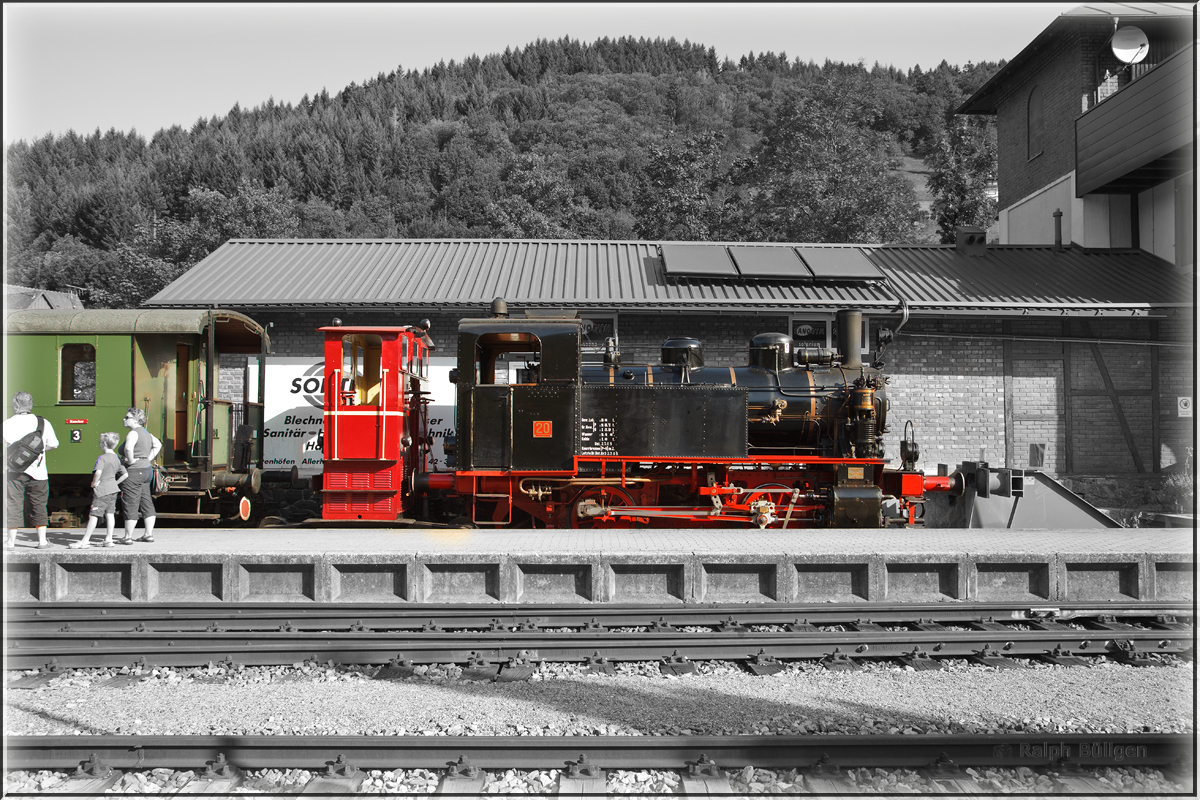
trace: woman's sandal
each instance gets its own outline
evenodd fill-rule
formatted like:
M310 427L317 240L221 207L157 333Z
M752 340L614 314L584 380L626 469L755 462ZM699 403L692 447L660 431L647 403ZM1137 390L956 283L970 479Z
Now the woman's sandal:
M89 543L83 542L76 542L68 545L68 549L86 549L94 546Z
M153 536L142 536L135 541L139 542L150 543L154 542Z

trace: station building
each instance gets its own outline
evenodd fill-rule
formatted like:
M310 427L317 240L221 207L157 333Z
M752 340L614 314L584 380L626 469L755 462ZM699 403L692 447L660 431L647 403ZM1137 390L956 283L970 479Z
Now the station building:
M926 472L967 460L1041 469L1063 478L1075 477L1105 507L1154 507L1170 504L1158 489L1164 471L1181 470L1192 441L1191 420L1179 399L1193 396L1191 274L1141 250L1091 250L1077 246L984 245L982 232L964 231L956 246L893 246L498 240L256 240L230 241L148 302L152 307L232 307L271 327L273 358L290 360L299 376L322 359L323 336L316 329L338 318L346 325L410 325L428 317L436 356L454 358L458 320L489 315L492 299L504 298L511 313L570 308L586 320L588 357L602 359L607 339L616 339L622 363L657 363L664 339L689 335L701 340L707 365L745 365L751 336L768 331L789 332L801 344L837 347L834 317L838 308L860 308L865 317L864 361L881 360L891 380L887 453L895 459L906 421L912 420ZM223 396L236 401L243 397L240 364L230 362L223 371Z
M438 356L453 358L458 320L488 315L492 299L503 298L512 312L573 309L586 320L588 357L600 359L607 339L617 339L623 363L656 362L663 340L677 335L698 338L709 365L744 365L750 336L767 331L789 332L800 344L836 347L835 310L855 307L865 314L864 361L880 359L891 380L887 454L894 459L907 421L913 422L925 472L967 460L1045 470L1103 509L1189 510L1194 440L1194 7L1172 4L1081 6L1059 17L957 109L959 113L997 116L1000 244L987 245L983 230L962 229L954 246L484 240L231 240L146 303L158 307L226 306L271 326L274 356L307 383L323 350L317 328L337 317L348 325L406 325L428 317ZM1144 34L1146 54L1130 65L1111 46L1118 31L1134 26ZM222 396L248 402L241 363L222 369ZM891 344L880 345L882 331L891 331Z
M1138 3L1084 5L1061 15L959 107L957 113L995 116L997 124L1000 243L1048 244L1054 240L1054 211L1060 210L1064 240L1090 248L1133 247L1156 255L1177 266L1194 269L1195 206L1194 155L1195 4Z

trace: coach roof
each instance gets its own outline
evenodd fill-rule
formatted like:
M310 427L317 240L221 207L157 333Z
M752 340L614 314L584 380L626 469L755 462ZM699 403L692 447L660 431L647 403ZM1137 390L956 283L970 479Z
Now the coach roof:
M23 310L12 312L5 318L8 334L54 333L59 334L181 334L203 335L206 331L210 313L215 321L217 340L226 352L259 352L262 341L268 341L265 329L252 319L235 311L216 309L83 309Z

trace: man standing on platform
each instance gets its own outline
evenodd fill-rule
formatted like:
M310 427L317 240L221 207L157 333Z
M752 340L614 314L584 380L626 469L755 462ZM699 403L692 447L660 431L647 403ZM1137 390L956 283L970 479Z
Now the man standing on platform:
M31 433L38 431L41 425L41 452L23 471L17 472L6 466L7 511L9 534L5 549L14 549L18 529L24 526L25 507L28 502L30 519L38 534L38 549L46 549L51 546L47 540L49 483L46 462L46 452L56 448L59 444L50 421L33 414L33 399L30 393L21 391L15 394L12 401L13 415L3 423L3 435L6 448Z

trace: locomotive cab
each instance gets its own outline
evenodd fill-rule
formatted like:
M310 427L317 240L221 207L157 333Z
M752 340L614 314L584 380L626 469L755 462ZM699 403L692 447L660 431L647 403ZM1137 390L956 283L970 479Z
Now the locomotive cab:
M577 412L580 382L580 346L582 321L576 315L470 319L460 322L458 347L457 424L456 456L460 470L570 470L577 437Z

